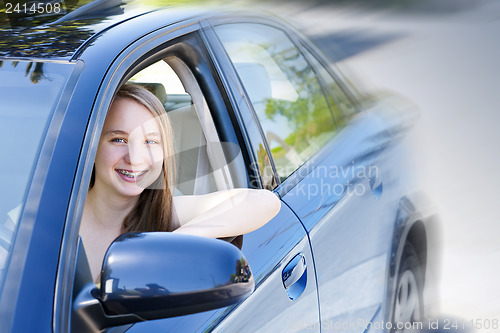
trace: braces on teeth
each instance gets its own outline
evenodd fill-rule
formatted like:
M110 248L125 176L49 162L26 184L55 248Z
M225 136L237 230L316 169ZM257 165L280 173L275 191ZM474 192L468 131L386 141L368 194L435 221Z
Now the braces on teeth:
M135 172L131 172L124 170L116 170L120 173L128 177L135 178L136 178L140 176L146 172L144 171Z

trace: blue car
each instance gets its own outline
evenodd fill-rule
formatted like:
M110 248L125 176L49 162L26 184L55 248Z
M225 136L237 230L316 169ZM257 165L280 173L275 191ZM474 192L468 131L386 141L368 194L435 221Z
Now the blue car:
M107 1L66 1L6 3L0 42L0 147L2 183L0 194L0 321L1 332L273 332L292 331L397 332L412 329L424 319L423 293L427 259L427 219L408 190L402 139L412 117L392 105L389 100L367 98L303 36L279 18L246 11L141 7L133 2ZM282 202L280 213L262 228L234 239L219 240L168 233L133 233L120 236L108 249L98 287L92 280L78 231L101 130L114 93L125 81L144 86L160 99L174 127L177 176L175 195L201 194L238 187L271 189Z

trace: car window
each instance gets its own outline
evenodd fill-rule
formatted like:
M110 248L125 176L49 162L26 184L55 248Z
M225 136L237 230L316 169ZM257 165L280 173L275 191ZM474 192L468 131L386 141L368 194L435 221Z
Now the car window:
M307 57L309 62L314 68L319 78L323 81L324 85L328 91L327 97L332 111L337 128L343 127L354 114L357 110L350 99L349 99L340 85L328 71L305 47L302 51Z
M260 122L271 152L280 181L285 179L329 141L336 131L332 113L315 73L301 52L283 31L272 27L258 24L240 23L216 26L216 31L232 62L243 84ZM259 157L259 164L266 165L265 157L263 153Z
M25 197L47 126L48 121L54 109L62 89L75 64L63 63L52 63L0 60L0 99L2 103L0 115L0 172L4 175L0 189L0 290L2 285L2 277L6 267L23 208Z
M223 104L214 102L218 96L223 103L217 84L207 84L212 77L203 72L209 69L204 62L195 58L195 54L200 48L194 48L183 39L178 42L172 42L158 54L147 60L134 63L137 68L119 64L118 70L120 74L115 76L113 83L103 94L117 91L122 83L129 83L142 86L150 91L160 100L172 125L175 160L175 195L198 195L247 185L246 170L242 155L238 145L232 142L221 142L224 133L214 120L227 112ZM90 271L103 259L93 254L92 244L83 237L82 216L85 204L83 198L80 203L82 213L78 216L79 232L79 254L73 276L67 274L74 286L74 291L71 306L61 307L61 311L73 311L76 298L85 286L97 281L95 271ZM93 131L99 137L109 105L103 104L94 106L104 109L95 109L91 112L101 112L103 122L97 123ZM76 327L87 324L79 313L71 312L71 318L61 324ZM88 173L93 169L90 165L94 163L96 150L89 149L88 156L84 163ZM134 326L138 330L149 323L139 323ZM137 51L130 57L142 57L142 53ZM88 186L78 188L87 194ZM107 95L103 97L108 101L112 101L112 96ZM88 175L87 185L92 177ZM202 73L205 80L199 79ZM98 145L98 139L93 144ZM67 301L61 297L63 303Z

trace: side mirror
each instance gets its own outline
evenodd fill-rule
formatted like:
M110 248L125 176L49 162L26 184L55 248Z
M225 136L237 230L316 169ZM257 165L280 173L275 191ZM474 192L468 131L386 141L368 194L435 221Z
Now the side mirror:
M163 232L150 232L148 233L131 233L123 235L116 239L109 248L104 259L100 288L88 287L81 292L76 300L75 309L85 321L97 329L149 320L185 315L220 308L234 304L248 297L254 291L254 280L246 259L236 247L224 241L194 236Z

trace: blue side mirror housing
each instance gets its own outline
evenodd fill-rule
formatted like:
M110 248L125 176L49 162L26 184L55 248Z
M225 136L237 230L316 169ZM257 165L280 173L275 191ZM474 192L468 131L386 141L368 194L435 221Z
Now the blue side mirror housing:
M254 290L254 280L246 259L237 247L225 241L201 237L164 232L127 233L117 238L108 249L103 264L100 287L83 290L75 307L82 316L93 319L93 326L99 329L142 321L191 314L232 305L248 297Z

